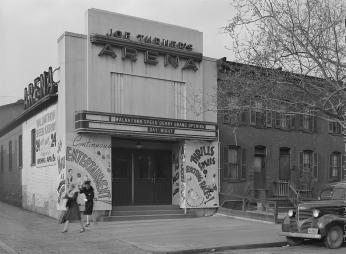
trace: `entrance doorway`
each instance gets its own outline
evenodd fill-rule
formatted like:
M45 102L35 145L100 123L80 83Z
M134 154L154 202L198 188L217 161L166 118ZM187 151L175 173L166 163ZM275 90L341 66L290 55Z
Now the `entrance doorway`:
M254 163L254 189L257 190L265 190L266 188L266 147L262 146L255 146Z
M136 205L159 204L172 204L172 194L171 175L172 166L171 151L163 150L141 150L117 148L112 148L112 172L113 170L112 187L113 205Z

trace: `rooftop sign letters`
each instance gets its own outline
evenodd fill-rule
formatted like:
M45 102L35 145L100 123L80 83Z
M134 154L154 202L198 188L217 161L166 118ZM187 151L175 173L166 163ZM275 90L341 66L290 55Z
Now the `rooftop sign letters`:
M121 48L122 60L129 60L135 62L137 59L138 51L144 52L144 63L146 64L155 65L159 63L158 56L163 54L164 58L164 65L176 68L180 65L180 59L186 59L182 66L182 70L189 70L198 71L197 63L202 60L202 53L193 52L193 45L186 42L176 41L142 34L132 35L130 32L114 31L110 28L109 32L104 35L96 34L91 34L90 39L91 43L98 44L103 46L102 50L99 52L99 56L109 56L115 59L117 55L113 48L114 47Z
M45 71L38 77L34 80L34 83L30 83L24 90L24 109L26 109L30 107L35 104L41 99L47 96L47 95L56 94L58 89L57 87L57 83L53 81L53 72L52 67L48 67L48 71Z

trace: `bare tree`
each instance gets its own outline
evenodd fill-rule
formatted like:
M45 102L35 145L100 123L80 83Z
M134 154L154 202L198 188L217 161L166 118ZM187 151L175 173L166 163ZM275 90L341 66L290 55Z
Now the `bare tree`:
M231 48L234 52L236 61L247 65L225 62L220 64L226 76L232 74L232 78L219 87L219 108L232 107L232 103L220 98L238 97L237 106L247 106L251 100L256 101L260 100L266 107L278 107L285 103L292 106L294 110L304 114L307 108L315 112L321 112L331 118L338 121L345 126L346 88L346 51L345 34L346 2L342 0L234 0L232 6L236 9L236 14L224 29L231 37L233 44Z

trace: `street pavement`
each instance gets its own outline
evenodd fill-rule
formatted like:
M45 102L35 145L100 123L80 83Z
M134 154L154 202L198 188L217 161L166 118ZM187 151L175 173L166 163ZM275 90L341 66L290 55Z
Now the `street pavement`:
M283 244L284 238L279 236L280 225L251 220L245 220L219 215L209 217L182 219L115 222L100 222L96 225L92 225L83 233L79 233L79 223L72 223L68 233L60 233L62 226L54 219L5 204L0 202L0 254L16 253L25 254L44 254L48 253L55 254L71 253L75 254L84 253L98 254L109 253L172 253L214 251L259 247L278 246Z
M227 250L220 252L213 252L213 254L293 254L291 253L298 254L342 254L346 253L346 244L344 244L341 248L337 249L327 249L322 242L318 241L306 241L304 244L297 246L292 247L288 246L272 248L246 249L248 250ZM206 252L209 253L211 252Z

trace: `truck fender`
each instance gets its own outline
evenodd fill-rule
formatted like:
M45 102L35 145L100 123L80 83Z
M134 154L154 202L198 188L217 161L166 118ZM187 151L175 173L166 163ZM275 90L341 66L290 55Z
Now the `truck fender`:
M320 228L320 233L322 237L326 236L329 227L333 225L340 225L343 229L345 235L345 231L346 219L336 215L330 214L326 214L328 215L324 215L319 218L317 223L319 230Z

